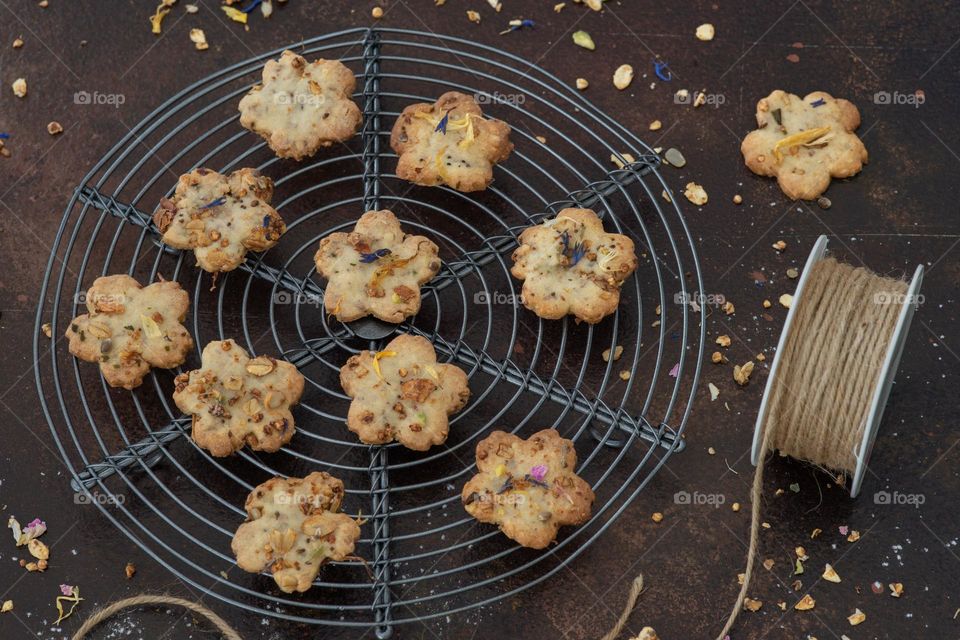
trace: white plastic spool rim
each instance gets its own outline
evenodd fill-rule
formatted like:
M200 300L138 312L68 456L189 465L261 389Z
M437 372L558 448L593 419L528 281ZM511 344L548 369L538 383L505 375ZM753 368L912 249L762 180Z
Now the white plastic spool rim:
M919 302L919 292L923 277L923 266L918 264L904 300L897 321L872 397L871 406L867 415L863 436L855 455L857 462L850 488L851 497L856 497L861 488L882 416L900 361L911 322ZM801 301L806 284L814 265L826 256L828 240L826 236L821 235L812 249L799 280L777 347L762 399L755 427L751 459L756 466L764 452L760 452L763 425L768 411L768 401L777 375L781 357L796 311Z

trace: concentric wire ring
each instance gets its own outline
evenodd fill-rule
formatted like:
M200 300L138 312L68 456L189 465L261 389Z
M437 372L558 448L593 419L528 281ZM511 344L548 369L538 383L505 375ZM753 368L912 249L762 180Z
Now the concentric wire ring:
M37 387L57 446L79 487L115 526L194 589L258 614L306 623L377 628L379 637L388 637L393 625L442 616L503 599L544 580L581 555L630 504L681 443L705 347L701 310L686 302L703 289L694 241L677 206L659 197L667 188L651 149L556 78L515 56L461 39L396 29L353 29L311 39L292 47L305 57L339 58L356 72L368 127L355 140L298 164L279 160L254 136L236 125L236 104L277 50L228 68L184 89L151 113L95 165L67 206L45 277L36 325L49 322L60 337L94 277L126 271L144 283L162 277L179 281L192 295L188 325L198 349L184 369L196 367L199 352L208 341L232 337L253 353L280 355L295 363L308 380L293 441L274 455L243 451L228 459L214 459L183 436L190 422L171 403L172 372L154 371L134 393L109 389L92 366L73 360L62 341L35 341ZM353 352L376 347L322 312L322 285L311 259L321 236L350 227L370 203L395 211L407 232L427 234L440 246L444 269L424 290L422 311L400 329L429 337L441 358L468 371L473 398L452 420L449 442L426 453L410 452L395 444L372 448L358 442L343 424L348 402L338 384L337 371ZM591 521L561 534L558 544L542 552L521 549L489 526L477 524L459 506L459 489L473 473L473 447L496 427L524 435L552 426L577 443L579 470L598 494ZM237 571L229 548L248 491L272 475L301 475L326 469L347 486L345 509L369 520L357 552L369 560L373 577L359 564L336 563L324 568L312 591L296 596L281 594L270 579ZM637 244L641 268L624 286L620 311L597 326L541 321L518 304L519 284L509 276L510 255L519 231L566 206L589 205L604 218L606 229L631 235ZM194 269L192 256L160 246L148 217L159 198L170 193L178 176L199 165L225 172L252 165L276 180L275 204L289 225L279 245L219 279L213 292L209 276ZM453 89L477 95L487 113L511 123L516 151L496 172L493 187L478 194L412 187L391 174L396 156L386 152L389 128L404 105ZM614 171L608 159L628 152L641 160ZM604 361L600 353L622 345L623 357Z

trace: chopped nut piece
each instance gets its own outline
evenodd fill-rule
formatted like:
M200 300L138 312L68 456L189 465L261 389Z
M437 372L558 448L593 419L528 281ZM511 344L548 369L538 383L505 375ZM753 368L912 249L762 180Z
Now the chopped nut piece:
M822 575L822 579L835 583L840 583L841 579L840 577L831 565L828 562L825 566L825 569Z
M763 565L766 570L770 571L775 564L775 561L772 559L767 559L763 560Z
M246 370L253 375L262 377L270 373L275 367L274 362L269 358L262 356L249 360L246 366Z
M751 374L754 368L754 362L749 361L743 365L737 365L734 367L733 376L734 380L741 386L745 386L748 382Z
M772 302L770 300L766 299L765 299L762 304L763 308L769 308L772 306Z
M12 90L15 96L19 98L24 98L27 94L27 84L25 78L17 78L12 85Z
M590 83L584 78L577 78L575 82L576 88L581 91L587 89Z
M805 611L810 610L814 608L816 603L814 599L807 593L803 598L794 605L794 609L798 611Z
M685 197L692 203L699 206L706 204L708 200L708 195L702 186L694 182L688 182L684 192Z
M806 553L805 548L801 546L795 547L795 553L798 559L805 561L810 557Z
M613 352L613 360L616 361L620 358L623 352L623 347L617 344ZM602 352L602 357L605 362L610 362L611 350L607 349Z
M13 44L13 48L16 49L21 48L24 44L22 37L18 37L14 40Z
M614 86L619 90L624 90L631 84L634 77L634 70L632 66L628 64L624 64L617 68L614 74L613 79Z
M782 294L779 299L779 303L784 307L789 309L792 305L793 300L793 296L789 294Z
M661 129L662 128L662 124L660 120L653 120L649 125L649 130L652 131L656 131Z
M554 5L553 10L557 13L559 13L565 8L566 4L565 2L561 2Z
M858 608L847 618L851 626L856 626L860 624L865 621L866 615Z
M371 12L372 17L375 19L379 19L383 17L384 13L383 9L380 7L374 7Z
M744 608L749 611L754 612L758 611L762 606L762 601L756 600L746 597L743 604Z
M51 135L56 135L62 133L64 130L62 126L58 121L52 121L48 123L46 128L48 133Z
M722 309L726 315L733 315L735 312L735 307L731 301L727 301L723 304Z
M705 41L711 41L715 35L715 27L709 23L698 25L695 34L698 40Z
M663 513L659 512L654 512L651 517L651 518L655 523L659 523L663 521L664 517Z
M194 28L190 30L189 36L190 40L194 43L197 50L205 50L209 48L204 31L198 28Z
M52 328L50 323L44 323L41 328L43 333L47 338L51 338L52 336Z
M631 375L629 371L625 370L622 370L619 374L620 379L625 381L630 379Z
M14 608L14 604L12 600L5 600L0 608L0 613L6 613L12 611Z
M756 354L755 359L761 362L765 361L766 357L763 353L760 353Z
M852 543L858 541L860 538L860 534L859 532L855 530L851 530L848 536L847 537L847 541Z
M731 343L730 337L726 335L721 335L716 338L716 344L722 347L729 347Z
M480 14L476 11L472 10L468 10L466 13L468 18L471 22L479 24L481 20Z
M742 196L738 194L737 194L733 196L733 203L736 204L741 204L743 200Z
M136 567L133 562L128 562L125 567L125 575L128 580L133 578L136 572Z
M726 359L721 352L715 350L711 356L711 361L715 364L720 364L725 363Z
M785 241L781 240L779 240L772 245L774 249L778 251L782 251L786 249L786 245Z
M731 506L732 511L735 512L739 512L741 508L741 506L739 502L734 502Z
M890 595L897 598L901 597L903 590L903 583L892 583L888 585L891 592Z

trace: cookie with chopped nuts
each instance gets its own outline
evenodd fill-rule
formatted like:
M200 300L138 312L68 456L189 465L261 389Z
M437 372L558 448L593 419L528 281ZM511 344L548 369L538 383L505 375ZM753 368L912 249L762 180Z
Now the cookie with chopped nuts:
M231 271L242 263L248 250L264 251L275 245L286 229L283 219L269 203L273 194L273 181L252 168L240 169L227 176L205 168L200 168L180 177L172 199L163 198L153 217L165 243L179 249L192 249L201 268L212 273Z
M314 472L303 478L273 478L254 488L244 504L248 519L236 531L231 546L239 567L248 572L257 573L269 568L277 585L284 593L306 592L324 564L329 560L340 561L351 559L360 531L358 521L339 511L344 495L343 482L325 472Z
M182 364L193 345L193 339L182 324L189 306L189 296L177 282L161 281L144 287L135 279L127 275L113 275L97 278L86 294L85 301L88 312L73 319L66 332L70 353L87 362L98 362L105 381L111 386L133 389L139 386L151 367L169 369Z
M845 99L838 99L825 92L814 92L802 97L776 89L768 96L758 102L756 114L758 129L748 134L741 144L741 150L746 164L755 174L777 178L781 190L790 198L808 200L817 198L828 188L832 178L846 178L859 173L868 159L867 150L854 131L860 126L860 114L855 105Z
M351 357L339 372L344 392L353 399L348 412L347 425L364 443L381 445L395 440L411 450L424 451L447 440L449 426L449 416L463 408L470 397L467 374L455 365L437 363L435 350L428 340L420 336L403 334L396 337L380 352L363 351Z
M569 314L588 323L596 323L615 311L619 303L621 285L634 271L638 264L633 241L626 235L605 232L601 220L592 210L568 208L560 211L556 217L524 230L519 239L520 245L514 252L511 273L517 278L523 280L522 301L525 306L543 319L559 319Z
M509 138L511 128L502 121L484 118L482 110L472 96L453 91L444 94L434 103L418 103L406 107L394 125L391 135L391 146L399 157L396 174L402 179L424 186L447 185L459 191L470 192L486 189L493 180L493 166L507 159L514 148Z
M476 445L476 459L479 472L463 488L461 498L467 512L481 522L499 525L504 534L525 547L542 549L554 541L561 526L582 524L588 520L595 497L590 485L575 473L577 458L573 442L560 436L555 429L545 429L526 439L501 431L496 431Z
M242 126L262 136L278 157L298 160L314 155L318 149L352 138L362 120L361 110L351 97L356 85L354 74L345 65L336 60L319 59L309 63L302 57L289 50L283 52L278 60L268 60L264 67L261 84L254 86L239 103L240 121Z
M300 400L304 387L304 378L293 364L263 355L253 358L232 340L210 341L203 350L200 369L180 374L175 379L174 401L182 411L192 416L192 436L197 445L209 451L213 456L220 457L231 455L246 445L257 451L274 452L290 441L296 429L290 408Z
M398 323L419 312L421 301L420 286L435 276L440 267L439 250L437 245L424 236L405 234L394 214L390 210L368 211L359 219L352 233L336 232L322 239L314 259L319 275L328 280L324 296L325 310L342 322L349 322L370 315L387 322Z

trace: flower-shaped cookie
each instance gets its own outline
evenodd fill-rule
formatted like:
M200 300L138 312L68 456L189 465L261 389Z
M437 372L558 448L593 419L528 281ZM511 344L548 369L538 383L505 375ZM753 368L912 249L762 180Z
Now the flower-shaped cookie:
M511 273L523 281L522 304L544 319L558 319L570 313L589 323L596 323L614 311L619 303L621 285L638 266L633 241L625 235L604 232L602 222L591 209L563 209L555 218L524 230L519 239L520 245L514 252Z
M418 312L421 304L420 286L435 276L440 267L437 245L425 237L405 234L394 214L388 210L366 212L359 220L352 233L336 232L322 239L315 257L315 261L319 274L328 280L324 296L326 311L342 322L349 322L370 315L387 322L398 323Z
M232 340L209 342L203 350L200 369L180 374L175 379L174 401L181 410L193 416L192 437L198 445L219 458L240 450L245 444L258 451L275 452L292 438L296 427L289 407L300 400L305 380L293 364L266 356L250 358L248 353Z
M275 581L282 591L287 593L307 591L327 560L343 561L350 558L360 534L360 527L356 520L339 511L344 493L343 482L324 472L314 472L303 478L273 478L253 489L246 501L247 521L238 528L232 541L232 548L240 568L251 573L257 573L269 567Z
M509 139L510 127L502 121L486 119L473 97L457 92L444 93L435 103L418 103L406 107L395 124L391 134L391 147L399 156L397 176L422 186L434 186L445 184L464 193L487 189L493 178L493 166L506 160L514 148Z
M479 472L463 488L461 497L466 511L480 522L498 524L505 535L526 547L543 549L555 539L560 526L582 524L589 519L594 496L591 486L575 473L577 458L573 442L563 438L553 429L545 429L525 440L502 431L496 431L477 444L476 457Z
M740 146L746 165L756 174L776 177L783 192L792 199L815 199L828 188L831 178L847 178L859 172L868 159L867 150L854 132L860 125L860 113L850 101L835 98L825 92L813 92L803 98L780 90L776 90L758 102L756 114L758 129L748 134Z
M198 265L206 271L215 273L233 270L241 264L248 250L263 251L275 245L286 229L282 219L269 203L273 194L273 182L254 169L244 168L225 176L209 169L200 168L181 176L172 199L163 199L153 217L165 243L175 248L194 250Z
M339 61L319 59L311 63L291 51L284 51L278 61L270 60L264 66L261 84L254 87L239 103L240 121L242 126L262 136L278 157L298 160L313 155L320 148L349 139L356 131L362 119L361 110L351 98L356 82L353 73Z
M110 386L131 389L138 387L151 367L172 368L182 364L193 345L193 340L182 324L189 306L189 295L175 282L165 281L153 283L144 288L132 277L125 275L113 275L97 278L86 294L86 306L89 313L78 316L70 324L66 332L71 353L82 360L89 362L98 362L104 378Z
M452 364L438 364L433 346L424 337L402 334L394 339L380 352L363 351L351 357L341 369L340 380L345 393L353 399L348 412L347 425L364 443L383 444L396 440L411 450L424 451L447 440L449 425L448 416L464 407L470 396L467 374Z

